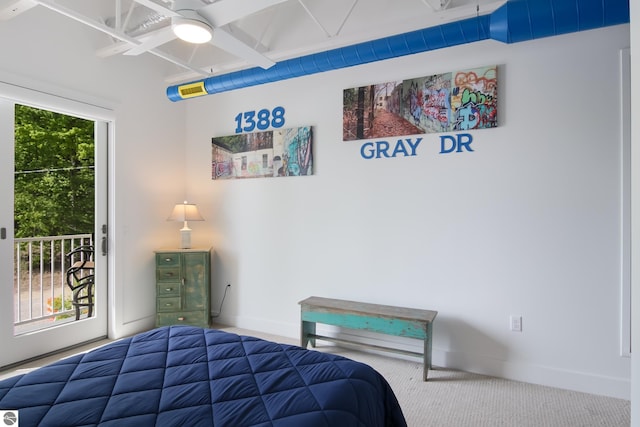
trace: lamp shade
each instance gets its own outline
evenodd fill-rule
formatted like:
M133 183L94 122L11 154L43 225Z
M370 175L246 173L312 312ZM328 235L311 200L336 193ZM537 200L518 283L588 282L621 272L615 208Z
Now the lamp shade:
M182 221L184 224L182 229L180 230L181 234L181 248L186 249L191 248L191 230L188 226L188 221L204 221L204 218L200 214L195 204L190 204L185 201L181 204L176 204L171 214L168 219L170 221Z
M190 204L186 201L181 204L176 204L171 214L168 219L170 221L204 221L204 218L200 214L195 204Z

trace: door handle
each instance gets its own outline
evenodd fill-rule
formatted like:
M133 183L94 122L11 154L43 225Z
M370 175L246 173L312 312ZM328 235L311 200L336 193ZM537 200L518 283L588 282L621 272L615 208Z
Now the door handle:
M1 227L3 228L0 228L0 239L5 240L7 237L7 231L5 227Z
M102 233L103 235L101 241L101 248L102 256L106 256L108 253L108 242L107 235L108 237L107 230L108 232L107 225L103 224L101 228Z

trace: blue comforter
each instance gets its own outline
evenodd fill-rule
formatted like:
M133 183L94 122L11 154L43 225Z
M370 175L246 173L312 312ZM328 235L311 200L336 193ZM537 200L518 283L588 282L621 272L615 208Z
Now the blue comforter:
M369 366L343 357L212 329L183 326L172 326L155 329L55 363L0 382L0 410L19 410L19 426L137 426L184 427L207 426L350 427L407 426L393 391L383 377Z

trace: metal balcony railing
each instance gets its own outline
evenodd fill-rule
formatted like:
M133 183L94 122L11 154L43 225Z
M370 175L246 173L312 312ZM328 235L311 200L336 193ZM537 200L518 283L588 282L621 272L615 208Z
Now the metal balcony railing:
M93 238L91 234L25 238L15 238L14 243L14 330L16 334L27 332L48 327L63 321L70 321L75 319L75 313L71 303L71 289L67 286L65 272L69 266L65 254L82 245L93 245Z

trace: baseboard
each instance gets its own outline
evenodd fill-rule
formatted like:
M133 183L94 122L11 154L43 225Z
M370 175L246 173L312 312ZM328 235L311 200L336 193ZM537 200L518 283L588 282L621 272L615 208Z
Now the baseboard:
M283 322L277 322L265 319L242 316L226 316L223 314L213 319L215 323L251 330L257 331L289 338L299 340L300 336L300 328L299 324L294 324Z
M436 370L439 367L458 370L517 381L628 400L631 395L631 385L630 378L623 378L606 376L583 372L560 369L554 367L512 362L490 358L480 355L448 351L434 347L432 351L432 363ZM374 343L384 346L391 346L410 351L421 352L424 344L418 340L378 334L368 333L364 331L343 330L330 326L317 324L317 332L322 335L348 339L361 344ZM226 317L217 318L220 323L245 329L253 330L295 339L299 339L300 325L248 317ZM390 353L384 353L391 357L415 360L421 359Z
M143 318L127 322L122 324L116 325L109 325L108 338L111 339L118 339L136 334L140 332L146 331L155 327L155 316L148 316Z
M560 369L554 367L522 363L517 363L480 356L459 353L433 348L433 364L439 366L517 381L587 393L629 400L631 395L631 385L630 378L623 378L606 376L583 372Z

